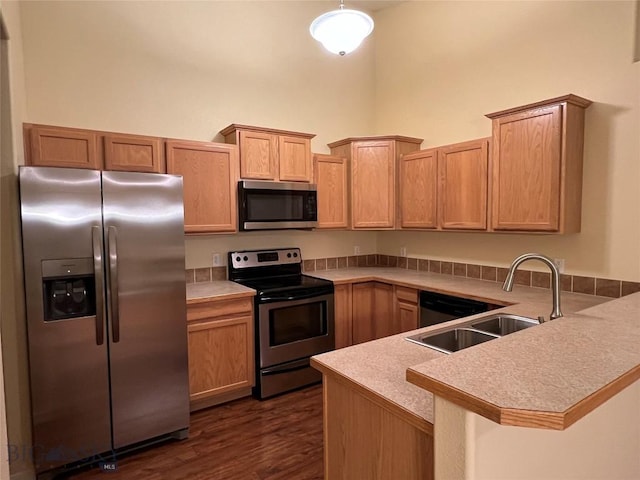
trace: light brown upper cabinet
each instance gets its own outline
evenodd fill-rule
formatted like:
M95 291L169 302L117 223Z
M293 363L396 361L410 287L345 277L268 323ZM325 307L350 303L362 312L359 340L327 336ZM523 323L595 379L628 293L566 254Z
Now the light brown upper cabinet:
M163 152L163 142L162 138L135 135L115 134L104 135L104 170L131 171L154 173L162 173L166 172L165 162Z
M419 149L422 139L397 136L386 136L382 137L364 137L348 138L329 144L331 154L347 158L350 165L351 225L353 229L393 229L396 222L396 199L397 183L396 167L400 156Z
M404 155L399 161L399 209L398 213L400 228L406 228L435 229L438 225L437 220L437 181L438 153L436 149L429 149L415 152Z
M314 182L317 186L317 205L318 223L317 228L333 229L348 228L349 224L348 215L348 163L347 158L321 154L314 154Z
M439 192L438 196L439 218L439 226L444 230L487 230L489 153L489 139L485 138L438 148Z
M237 201L236 190L238 179L238 151L236 145L192 141L166 140L167 171L171 174L183 175L185 232L199 234L237 232Z
M240 178L245 179L250 179L280 181L310 182L312 178L312 159L310 141L316 135L243 125L233 124L220 131L227 143L238 145L240 154Z
M399 162L399 202L398 215L400 228L407 229L470 230L487 230L489 147L489 138L476 140L429 149L421 150L404 155Z
M492 226L493 230L569 233L579 232L581 224L582 168L585 109L592 103L588 100L572 94L486 115L493 121L492 193Z
M53 126L24 124L25 160L27 165L138 172L165 173L166 169L163 150L163 138L156 137L117 133Z
M25 160L26 165L40 166L97 169L102 169L102 152L100 146L100 137L99 132L81 129L52 126L24 124Z

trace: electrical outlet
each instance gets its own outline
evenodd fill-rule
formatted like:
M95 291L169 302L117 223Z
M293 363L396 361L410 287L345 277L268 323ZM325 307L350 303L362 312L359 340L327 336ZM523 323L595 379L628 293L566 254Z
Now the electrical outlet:
M401 247L400 250L400 256L402 257L406 257L407 255L407 251L406 247Z
M221 255L220 253L213 253L212 258L212 266L215 267L222 266L222 262Z
M559 273L564 273L565 263L565 259L560 259L554 258L553 261L554 263L558 269Z
M354 246L354 255L360 255L360 246Z

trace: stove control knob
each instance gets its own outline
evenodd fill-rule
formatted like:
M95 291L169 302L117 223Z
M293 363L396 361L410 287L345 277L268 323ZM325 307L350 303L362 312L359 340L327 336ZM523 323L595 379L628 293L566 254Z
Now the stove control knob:
M298 257L298 253L296 252L294 252L293 255L294 257Z
M287 253L287 257L290 258L292 257L292 254L291 253Z
M239 256L238 256L234 259L238 262L242 261L241 260L241 257Z
M248 256L244 256L243 259L245 262L248 261Z

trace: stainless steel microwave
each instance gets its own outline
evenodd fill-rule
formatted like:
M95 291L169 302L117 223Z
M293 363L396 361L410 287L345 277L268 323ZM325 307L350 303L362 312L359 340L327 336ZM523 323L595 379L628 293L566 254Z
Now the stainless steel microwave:
M315 184L284 182L258 181L245 181L238 182L239 229L243 231L254 230L297 229L309 229L317 226L317 190Z

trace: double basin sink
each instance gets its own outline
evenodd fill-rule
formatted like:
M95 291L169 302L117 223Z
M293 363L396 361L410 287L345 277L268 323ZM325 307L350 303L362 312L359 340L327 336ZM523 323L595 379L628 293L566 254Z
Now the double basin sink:
M539 321L534 319L506 313L501 313L479 318L468 327L454 327L441 333L422 333L406 337L406 340L435 349L441 352L449 354L518 331L538 325Z

